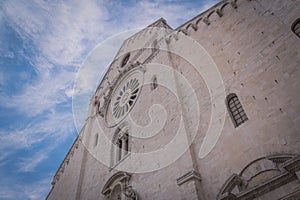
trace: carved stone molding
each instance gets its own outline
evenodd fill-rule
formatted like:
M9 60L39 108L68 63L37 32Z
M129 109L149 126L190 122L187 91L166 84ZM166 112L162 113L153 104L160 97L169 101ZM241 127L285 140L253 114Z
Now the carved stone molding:
M75 149L78 149L79 141L79 135L74 142L68 153L65 157L63 161L55 174L51 183L52 187L53 186L55 185L58 180L59 182L60 177L64 172L65 168L66 168L70 161L70 158L74 155Z
M292 181L299 179L298 174L300 167L300 155L275 155L273 156L260 158L254 161L249 164L243 169L239 175L234 174L226 181L217 197L218 200L232 200L253 199L258 197L269 192L278 188ZM268 176L268 179L255 184L256 185L248 185L255 177L259 176L264 173L269 173L273 172L274 174Z
M102 194L106 197L107 200L115 200L114 197L115 194L113 194L115 187L117 187L121 186L120 189L119 194L117 194L118 198L121 200L138 200L138 196L136 192L133 189L129 182L131 178L131 174L124 172L118 172L108 179L102 190Z
M199 30L198 29L197 25L193 23L191 23L186 27L186 29L187 31L190 27L195 31Z
M211 20L211 16L215 15L215 14L219 16L217 17L222 17L227 13L224 13L224 8L228 6L230 6L234 9L236 9L242 4L246 2L250 2L254 0L224 0L219 3L205 12L202 13L196 17L189 21L184 24L176 29L177 31L181 30L185 27L190 27L189 24L196 22L195 24L197 24L201 21L207 25L210 25L212 21Z
M231 3L230 1L230 5L235 9L237 9L237 5L236 1L232 1Z
M186 35L188 34L186 30L182 29L181 28L178 32L178 33L182 32L185 36Z
M293 174L299 171L300 169L300 156L299 156L297 157L296 157L292 159L288 160L280 165L278 166L281 167L288 172Z
M223 12L219 9L216 9L216 12L219 17L222 17L223 16Z
M199 173L193 170L192 170L188 172L181 176L182 177L177 178L177 183L179 186L191 180L196 180L201 181L201 177Z
M125 189L125 196L126 196L128 200L137 200L138 199L137 194L133 189L132 186L127 186Z
M208 27L211 23L208 18L204 18L202 21L203 21Z

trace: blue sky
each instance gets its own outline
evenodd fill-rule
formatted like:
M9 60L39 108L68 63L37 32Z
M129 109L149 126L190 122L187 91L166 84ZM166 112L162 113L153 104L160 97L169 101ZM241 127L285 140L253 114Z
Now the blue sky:
M88 98L93 94L101 76L115 55L121 41L113 41L113 36L129 30L145 27L161 17L165 18L171 26L175 28L220 1L218 0L200 0L196 1L174 0L131 0L127 1L115 0L83 1L11 0L1 0L0 5L0 121L0 200L13 199L44 199L51 188L51 180L74 140L82 123L78 123L76 128L73 117L72 98L75 94L73 87L82 65L91 51L99 44L103 44L104 61L100 63L95 76L91 78L88 73L80 79L76 87L86 98L79 102L86 111L88 104Z

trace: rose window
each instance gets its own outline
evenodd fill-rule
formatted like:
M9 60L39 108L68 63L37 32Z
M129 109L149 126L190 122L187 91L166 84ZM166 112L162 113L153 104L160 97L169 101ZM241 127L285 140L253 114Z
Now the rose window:
M115 101L113 105L113 114L116 119L117 119L124 116L130 109L133 105L137 97L139 90L139 85L140 87L139 81L135 78L131 79L122 87L122 88L118 93Z
M113 127L119 123L126 118L127 114L131 111L137 101L137 100L142 89L143 82L144 78L144 74L142 70L138 69L134 69L134 70L127 72L125 76L122 76L116 84L112 93L109 105L106 111L105 117L106 125L109 127Z

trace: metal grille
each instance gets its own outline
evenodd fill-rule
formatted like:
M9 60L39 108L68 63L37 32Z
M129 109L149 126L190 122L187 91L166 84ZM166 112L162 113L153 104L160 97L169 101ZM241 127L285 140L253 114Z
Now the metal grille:
M232 94L230 98L228 98L228 108L231 115L231 117L234 123L235 127L237 127L243 123L248 120L247 116L237 96Z

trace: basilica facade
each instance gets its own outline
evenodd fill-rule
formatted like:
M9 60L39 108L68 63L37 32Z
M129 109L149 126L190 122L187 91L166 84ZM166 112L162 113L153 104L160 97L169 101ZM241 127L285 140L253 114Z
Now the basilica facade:
M238 200L250 199L265 200L291 200L300 199L300 24L300 0L224 0L175 29L169 26L164 19L160 19L127 39L123 43L96 91L90 102L88 116L85 124L53 179L52 188L47 197L48 200L74 199L111 200L165 199Z

